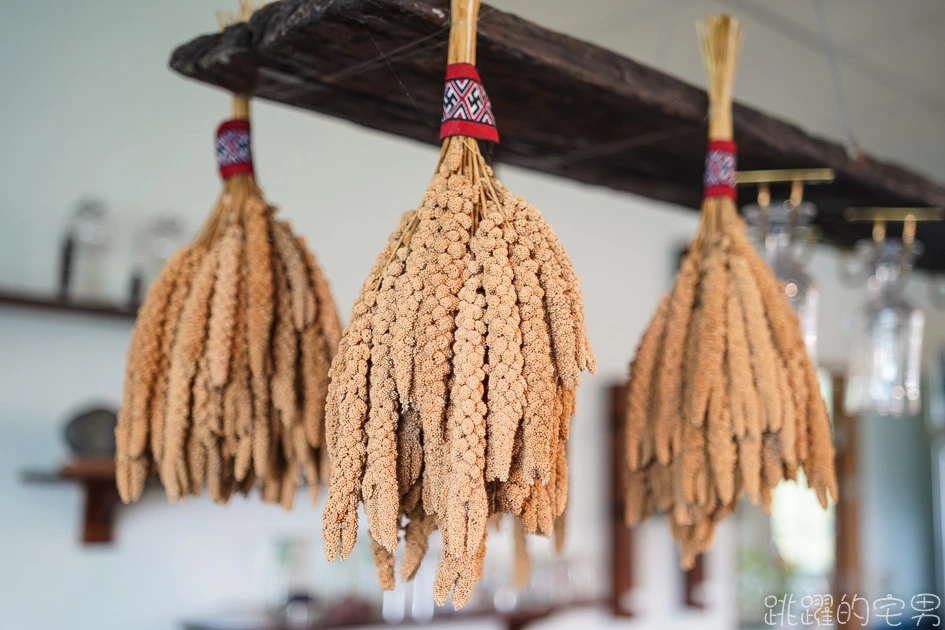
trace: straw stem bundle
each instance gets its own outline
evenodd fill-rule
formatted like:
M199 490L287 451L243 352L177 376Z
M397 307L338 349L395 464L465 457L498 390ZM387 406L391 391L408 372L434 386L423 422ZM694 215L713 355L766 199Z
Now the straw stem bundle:
M716 524L733 511L741 493L770 510L771 491L783 478L796 479L799 465L803 467L810 485L826 508L829 496L838 497L830 422L819 390L815 368L806 351L797 316L793 313L774 274L752 247L731 196L706 194L702 207L702 222L669 295L664 298L641 341L631 367L624 438L627 497L625 520L630 527L647 518L654 511L668 512L674 536L681 546L683 566L691 567L697 555L709 549ZM699 31L708 82L710 142L732 140L732 92L741 37L738 21L727 16L710 17Z
M498 512L512 513L525 533L551 535L567 501L566 444L580 370L596 368L585 331L581 292L575 270L559 241L540 213L497 181L473 137L453 136L445 139L436 172L419 209L405 214L364 284L332 365L326 415L326 436L331 465L329 492L323 521L325 552L329 559L348 557L357 537L358 503L363 502L381 586L392 589L392 561L402 529L407 546L400 577L410 580L427 550L429 535L437 528L443 533L444 551L435 582L435 598L441 606L452 591L454 607L463 607L482 572L488 519ZM474 64L478 0L454 0L448 62Z

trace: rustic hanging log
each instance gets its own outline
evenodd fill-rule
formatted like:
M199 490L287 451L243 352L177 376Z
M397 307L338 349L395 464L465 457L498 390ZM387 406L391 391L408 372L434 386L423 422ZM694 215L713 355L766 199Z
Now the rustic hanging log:
M503 137L494 160L698 209L701 199L698 189L706 129L706 96L703 90L604 49L549 30L486 5L480 17L478 67L488 81ZM442 60L446 47L449 9L447 0L283 0L260 9L249 22L187 43L174 52L170 66L184 75L234 91L293 105L428 143L437 143L442 97ZM864 154L851 161L841 145L809 136L796 127L736 103L733 114L741 168L748 170L776 168L831 167L838 173L835 183L809 191L808 198L821 210L816 221L827 242L846 247L869 235L868 227L847 225L841 213L850 205L945 206L945 188L915 173ZM922 268L945 270L945 249L928 247L917 265ZM921 225L917 238L928 243L945 242L945 225Z

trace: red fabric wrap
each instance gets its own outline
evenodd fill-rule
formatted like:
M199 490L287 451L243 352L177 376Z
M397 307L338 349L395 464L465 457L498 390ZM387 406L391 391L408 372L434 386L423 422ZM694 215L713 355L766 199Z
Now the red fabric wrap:
M475 65L466 63L450 64L447 68L443 104L443 115L441 123L440 140L451 136L462 135L499 143L499 136L491 106L491 102L482 83Z
M222 179L227 179L239 174L250 174L254 172L252 157L250 126L249 121L244 119L235 119L226 121L219 126L216 136L216 159Z
M704 198L715 197L729 197L737 200L736 184L737 160L737 149L734 141L710 140L708 144L705 164L704 183Z

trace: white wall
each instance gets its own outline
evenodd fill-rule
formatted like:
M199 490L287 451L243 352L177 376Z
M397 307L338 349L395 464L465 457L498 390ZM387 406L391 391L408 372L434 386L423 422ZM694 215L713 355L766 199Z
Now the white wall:
M62 2L37 0L30 3L3 3L0 57L0 119L7 121L0 158L4 202L0 214L0 287L51 291L55 285L58 245L75 200L88 192L106 198L118 242L111 255L109 291L116 297L126 288L132 237L144 221L162 209L175 211L196 230L220 189L211 154L212 132L229 108L225 94L181 80L164 68L170 49L196 33L214 29L212 12L220 3L203 0ZM72 487L38 488L21 485L17 472L26 467L48 467L65 456L59 429L74 408L92 400L118 404L129 326L123 323L3 308L0 312L0 506L0 628L168 629L179 619L220 609L229 602L258 602L263 595L265 549L272 537L285 532L311 539L317 549L321 528L319 511L302 503L290 514L242 500L222 510L199 500L169 507L158 493L120 512L115 546L87 549L76 544L81 494ZM606 387L624 377L626 365L661 293L668 287L676 246L693 235L698 217L690 211L505 167L499 177L543 211L566 245L583 280L589 330L601 373L584 379L571 450L573 472L569 553L603 564L607 546L605 483ZM436 158L436 149L374 133L337 121L259 102L254 113L257 170L266 193L318 253L345 316L374 257L400 213L419 202ZM633 597L641 614L627 627L687 627L696 619L678 606L675 555L664 523L656 521L641 529L638 588ZM697 620L708 629L734 627L733 528L725 527L710 560L710 606ZM830 253L818 253L813 268L824 288L823 358L837 361L843 356L842 317L861 296L837 285ZM929 311L929 344L945 342L945 322L938 312ZM606 617L584 618L584 623L612 624Z

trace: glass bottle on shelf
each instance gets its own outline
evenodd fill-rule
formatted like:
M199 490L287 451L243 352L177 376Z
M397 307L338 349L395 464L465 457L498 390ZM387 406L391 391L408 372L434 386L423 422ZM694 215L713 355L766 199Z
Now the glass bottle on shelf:
M921 253L921 243L914 243L908 248L898 241L884 241L878 244L865 240L857 245L860 255L868 259L871 274L867 282L870 297L857 314L853 332L849 369L849 378L845 407L850 414L874 413L883 416L900 416L904 414L917 414L921 409L920 390L920 365L925 318L923 313L902 294L916 256Z
M804 236L810 230L809 224L816 214L816 208L810 202L801 202L795 205L790 199L765 205L753 204L744 208L744 215L748 223L750 235L774 272L775 276L784 283L785 296L800 320L803 335L809 355L816 365L820 304L820 293L812 277L805 269L813 240Z
M99 301L103 298L105 290L105 258L111 235L111 229L107 220L105 201L97 198L88 197L80 200L75 213L69 222L63 246L60 273L60 299L80 301Z

